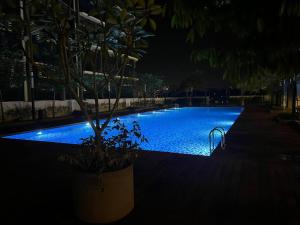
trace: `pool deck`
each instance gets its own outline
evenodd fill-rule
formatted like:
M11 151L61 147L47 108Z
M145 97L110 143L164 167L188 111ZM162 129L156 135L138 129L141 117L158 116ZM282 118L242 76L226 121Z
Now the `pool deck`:
M242 114L226 136L227 140L227 150L216 150L212 157L203 157L165 153L143 151L135 164L135 208L126 218L114 224L126 225L175 224L181 225L205 224L240 224L244 225L263 224L273 224L296 225L300 224L300 133L284 123L278 123L271 121L274 114L268 113L261 108L255 107L248 107ZM75 149L73 145L50 144L9 140L0 140L2 173L1 192L2 213L1 220L3 224L83 224L72 214L71 191L71 172L68 167L57 162L56 157L60 152Z
M69 124L73 123L77 123L86 121L86 118L82 115L66 115L66 116L51 118L40 119L23 121L15 121L0 123L0 136L4 136L9 134L38 129L55 127ZM130 115L128 114L138 113L156 110L160 109L164 109L174 107L173 105L163 105L159 106L154 106L144 107L133 109L123 109L115 111L115 117L119 116ZM109 112L100 112L99 119L106 118L109 114ZM90 113L90 117L92 118L96 115Z

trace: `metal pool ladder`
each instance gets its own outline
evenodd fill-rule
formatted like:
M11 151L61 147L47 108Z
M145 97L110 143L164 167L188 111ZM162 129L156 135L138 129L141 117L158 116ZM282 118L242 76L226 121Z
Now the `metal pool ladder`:
M209 134L209 144L210 156L215 148L215 132L219 132L221 136L221 148L224 149L225 149L226 144L225 143L225 129L221 127L216 127L212 129Z

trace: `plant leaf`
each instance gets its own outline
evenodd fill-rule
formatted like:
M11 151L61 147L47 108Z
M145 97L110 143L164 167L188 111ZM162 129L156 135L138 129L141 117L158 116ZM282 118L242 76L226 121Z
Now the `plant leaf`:
M151 29L155 31L157 28L156 23L153 19L149 18L149 22Z

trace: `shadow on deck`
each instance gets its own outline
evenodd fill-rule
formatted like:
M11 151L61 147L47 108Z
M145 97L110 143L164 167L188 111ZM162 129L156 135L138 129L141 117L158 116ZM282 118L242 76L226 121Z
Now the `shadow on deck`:
M135 209L125 218L115 224L173 224L250 224L300 224L299 204L300 196L300 163L299 159L300 151L300 134L296 132L286 124L278 124L271 121L272 115L258 108L249 108L241 116L227 135L227 150L216 150L212 157L203 157L165 153L142 151L135 165ZM6 224L18 224L22 223L39 224L82 224L73 216L70 190L71 186L71 172L69 168L60 164L55 160L60 151L72 150L77 147L70 145L32 143L17 141L1 140L2 190L2 220ZM286 158L281 155L291 156Z

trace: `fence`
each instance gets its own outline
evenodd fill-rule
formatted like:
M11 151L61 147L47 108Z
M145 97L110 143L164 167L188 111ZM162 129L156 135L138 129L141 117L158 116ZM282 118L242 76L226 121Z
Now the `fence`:
M122 109L130 107L134 107L150 105L179 103L181 105L185 105L191 101L193 105L225 104L227 103L232 104L238 105L242 105L244 100L245 104L250 103L259 103L271 101L269 96L230 96L229 101L227 102L213 102L207 97L201 96L199 97L194 97L190 98L182 97L153 98L121 98L120 100L118 109ZM35 108L37 113L36 118L43 117L43 118L50 117L57 117L69 115L77 111L80 111L80 108L76 101L72 99L68 100L41 100L35 101ZM23 120L30 120L32 115L31 112L31 102L17 101L11 101L7 102L1 102L1 115L2 121ZM109 110L109 99L99 99L99 108L100 112L107 111ZM94 99L86 99L85 102L87 106L87 111L92 111L94 106ZM111 108L114 103L115 98L110 100ZM43 113L42 116L38 114Z
M39 100L35 101L36 118L43 117L56 117L69 115L76 111L80 111L80 107L76 101L72 99L68 100ZM8 102L1 102L1 115L2 121L23 120L28 120L32 118L32 113L31 102L17 101L12 101ZM123 98L119 100L119 105L118 109L120 109L137 106L143 104L143 105L150 104L163 104L165 100L164 98L148 98L144 99L138 98ZM109 110L109 99L99 99L99 108L100 112L107 111ZM86 105L88 111L92 110L94 106L94 99L87 99L83 101L87 104ZM111 108L116 100L115 99L110 100Z

